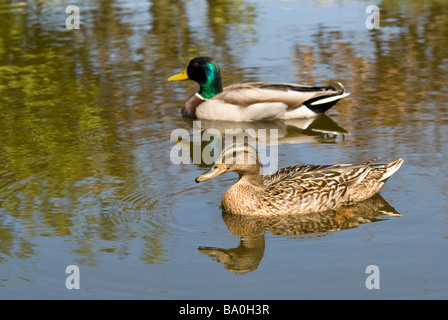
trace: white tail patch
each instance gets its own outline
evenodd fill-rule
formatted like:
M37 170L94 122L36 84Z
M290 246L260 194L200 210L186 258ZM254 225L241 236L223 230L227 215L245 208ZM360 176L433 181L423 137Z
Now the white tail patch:
M385 215L392 217L401 217L402 215L402 214L390 212L388 211L378 211L384 214Z
M389 167L387 168L385 174L378 180L381 181L382 181L389 178L391 176L399 169L404 161L404 160L400 158L401 159L399 159Z
M330 102L337 100L339 100L346 97L350 95L350 93L343 93L343 94L335 96L328 97L323 99L320 99L311 103L311 105L318 105Z

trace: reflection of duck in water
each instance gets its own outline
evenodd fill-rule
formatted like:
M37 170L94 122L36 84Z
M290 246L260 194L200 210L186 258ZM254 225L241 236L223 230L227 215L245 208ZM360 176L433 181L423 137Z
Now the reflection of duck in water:
M336 86L328 86L314 87L281 83L272 83L256 82L241 84L237 84L222 88L221 76L219 66L208 57L199 57L192 60L184 71L167 79L173 81L190 79L196 81L200 87L199 92L191 96L185 103L182 112L185 116L202 119L209 119L231 121L250 121L284 119L305 118L314 117L318 114L324 113L341 99L349 95L340 83Z
M228 171L233 171L239 173L239 181L225 192L221 202L225 211L233 214L252 215L271 215L316 212L328 210L358 202L369 198L380 191L389 177L399 169L404 160L400 159L387 164L374 164L377 158L365 163L353 165L304 165L285 167L265 176L261 175L262 165L255 149L246 144L233 144L222 151L218 159L209 171L199 176L195 182L208 180Z
M288 144L311 142L318 140L328 142L336 142L338 137L344 138L349 132L340 126L328 116L320 113L317 117L285 120L244 122L210 120L202 120L198 121L188 117L184 117L184 121L193 128L209 133L219 133L222 140L230 134L229 140L236 136L236 141L245 141L238 138L252 138L256 140L257 144L264 144L268 145L289 143Z
M227 270L239 274L243 274L255 270L258 266L264 255L265 243L264 235L258 235L260 236L241 237L239 247L227 249L212 247L199 247L198 250L214 258L214 260L223 264Z
M383 199L379 193L369 199L347 206L328 211L304 214L278 215L266 216L240 215L230 214L223 211L223 219L232 234L241 237L239 247L227 249L214 247L198 247L201 252L210 256L224 265L227 270L240 274L255 270L263 257L265 248L265 240L264 236L265 230L277 235L294 235L302 238L319 237L325 236L335 231L350 229L365 223L383 221L389 216L400 216L400 214Z

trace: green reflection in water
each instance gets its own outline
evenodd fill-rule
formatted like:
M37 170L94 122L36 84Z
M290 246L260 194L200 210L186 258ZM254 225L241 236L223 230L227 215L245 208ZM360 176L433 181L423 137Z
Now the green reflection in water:
M71 248L79 257L78 262L90 265L96 264L98 252L115 252L125 257L131 249L119 241L139 237L145 240L140 258L148 263L165 262L164 238L170 234L164 221L168 220L172 197L159 191L169 189L171 185L157 186L159 178L149 174L143 176L135 158L137 147L133 128L143 119L155 119L159 122L137 133L153 147L168 136L160 127L172 117L159 104L170 100L172 88L163 80L178 66L177 61L204 52L211 45L222 48L221 55L231 60L226 48L226 32L235 24L242 33L247 33L256 17L254 5L248 5L242 1L210 1L208 11L211 35L205 43L196 38L189 24L185 3L181 1L158 1L142 2L127 7L121 2L108 0L93 2L81 1L81 29L68 31L64 27L66 17L64 4L51 1L34 1L0 6L0 115L0 251L7 256L24 259L36 254L33 237L67 237L74 242ZM147 160L153 171L165 170L156 153Z
M222 62L224 82L229 85L255 75L244 72L238 54L257 43L261 12L258 2L221 0L208 0L203 12L190 12L186 2L159 0L138 3L142 8L124 7L122 1L80 1L83 16L81 29L75 32L64 29L65 6L52 1L34 1L0 5L0 159L0 251L8 257L27 259L36 253L33 237L46 236L68 237L74 241L73 249L84 263L95 264L97 252L120 252L125 256L129 250L120 240L141 237L144 241L141 259L149 263L165 262L164 240L170 235L166 224L174 196L159 197L156 189L168 190L173 186L155 174L142 175L135 153L142 144L152 149L147 162L153 172L163 172L167 165L160 162L158 142L169 146L167 131L175 125L184 126L178 115L178 108L188 83L175 88L164 80L196 55L207 53ZM404 122L414 114L426 114L425 107L432 103L432 119L446 119L448 6L446 1L380 1L382 18L382 32L370 32L367 41L372 49L368 58L359 53L361 45L352 42L345 31L317 26L313 35L314 47L293 39L294 67L306 74L307 79L318 80L322 75L317 71L319 65L325 65L342 79L352 93L352 97L337 110L351 130L362 131L366 124L384 128L403 126L408 140L415 139L414 132L425 125L419 121L404 127ZM444 152L443 136L435 129L432 153ZM352 137L351 143L370 150L369 140ZM206 22L202 28L193 23L202 13ZM134 229L134 221L143 221L143 232ZM141 130L135 128L145 122L141 119L149 119L151 125Z

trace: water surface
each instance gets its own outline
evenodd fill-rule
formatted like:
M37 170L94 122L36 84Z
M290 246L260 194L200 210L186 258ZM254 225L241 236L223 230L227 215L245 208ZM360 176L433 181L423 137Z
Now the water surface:
M448 5L443 1L317 1L80 1L69 3L62 1L31 1L0 5L0 223L0 298L6 299L447 299L448 175ZM401 157L406 161L378 196L353 208L349 215L337 213L268 221L249 221L223 214L219 204L223 193L237 178L232 173L198 185L193 180L210 165L203 163L172 164L169 153L176 144L170 137L173 130L184 129L193 136L195 123L180 116L180 105L197 88L193 82L167 83L167 77L183 69L191 58L201 55L213 56L220 63L224 85L246 81L276 81L317 85L340 80L351 94L321 118L293 123L244 124L243 129L275 128L279 131L278 157L275 164L280 167L302 163L349 163L381 156L385 162ZM70 4L79 5L81 18L80 29L67 30L65 7ZM367 30L365 8L372 3L380 7L380 29ZM368 265L377 265L381 273L380 289L366 289L366 269ZM66 266L79 266L81 289L66 289ZM202 128L227 129L231 124L201 121ZM192 143L182 148L198 147Z

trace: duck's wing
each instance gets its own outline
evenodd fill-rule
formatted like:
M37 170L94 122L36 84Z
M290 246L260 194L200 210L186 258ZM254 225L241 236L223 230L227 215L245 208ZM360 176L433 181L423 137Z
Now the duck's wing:
M262 205L270 209L281 210L294 210L298 212L311 212L332 209L344 201L349 186L361 183L371 171L370 167L363 165L354 166L350 165L342 165L340 166L327 166L323 168L297 173L294 177L289 176L282 179L277 178L277 181L273 181L267 186L262 196Z
M280 102L285 104L287 109L295 108L302 105L306 105L309 109L316 113L323 113L336 103L336 102L349 94L345 92L344 88L340 83L336 86L308 86L279 83L253 82L249 83L232 85L225 88L221 93L214 97L226 103L240 106L241 107L247 107L259 103L267 103Z
M306 192L332 186L349 186L359 183L368 175L371 170L370 166L362 165L308 165L304 166L288 167L279 170L269 175L264 177L264 179L266 190L282 189L284 187L288 187L297 189L301 192Z
M376 169L372 171L378 172L384 171L388 166L392 166L395 162L388 164L384 163L378 164L374 163L379 160L381 157L376 157L367 161L356 164L349 164L327 165L315 165L311 164L299 165L295 165L282 168L267 174L263 176L263 181L265 186L268 186L277 182L281 180L288 179L295 179L297 176L300 180L304 175L302 174L309 173L315 171L323 171L328 170L329 172L333 169L342 173L352 168L363 167L371 167L371 169ZM374 176L374 172L369 174L369 178ZM378 176L382 176L379 172Z
M372 163L379 159L379 157L360 164L350 164L328 165L314 165L310 164L290 166L282 168L270 173L263 176L264 185L267 186L274 184L281 180L307 179L311 179L321 177L338 177L338 175L345 178L349 180L350 174L347 173L356 168L363 167L368 167Z
M263 181L265 186L268 186L274 184L279 181L289 178L292 179L298 175L302 174L307 172L316 171L327 168L332 167L332 165L297 165L295 166L290 166L282 168L270 173L263 176Z

